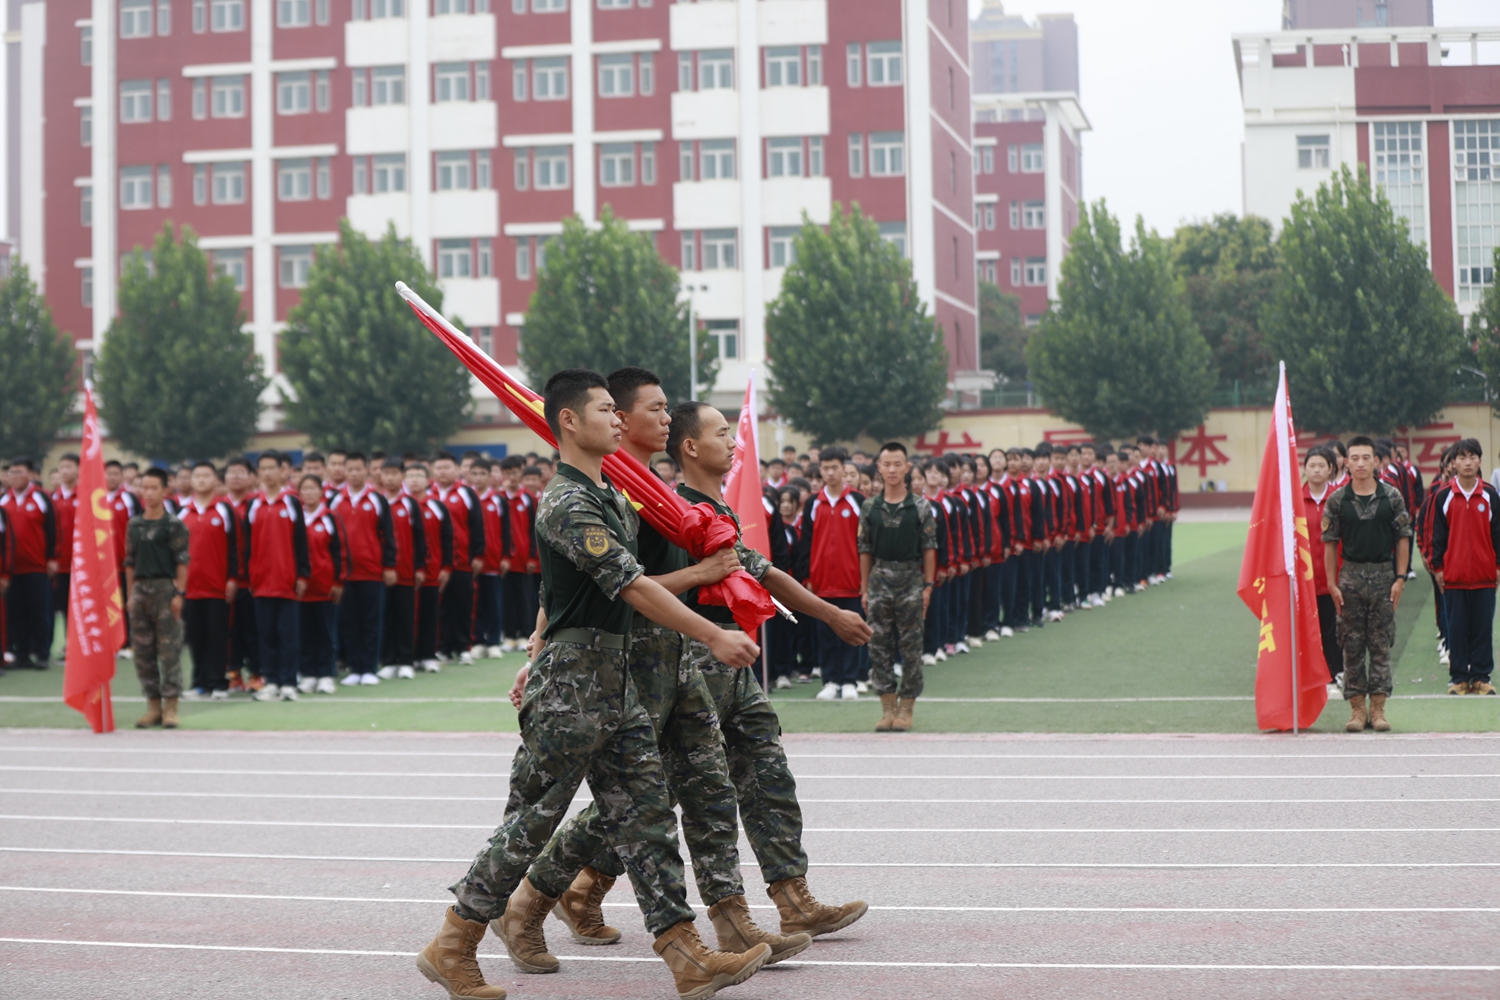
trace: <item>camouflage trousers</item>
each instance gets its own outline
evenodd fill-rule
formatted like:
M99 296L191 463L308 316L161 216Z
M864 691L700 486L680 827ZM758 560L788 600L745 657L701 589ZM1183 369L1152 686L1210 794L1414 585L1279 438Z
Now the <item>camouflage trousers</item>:
M1391 649L1395 634L1395 609L1391 601L1391 590L1395 577L1390 563L1345 563L1340 571L1338 584L1343 598L1343 608L1337 622L1337 631L1344 657L1344 695L1346 699L1357 695L1390 694L1393 688Z
M552 642L545 646L532 666L519 715L522 743L514 757L504 818L463 879L452 886L458 915L473 922L499 919L510 896L564 818L581 782L587 778L606 838L622 861L651 934L656 935L695 915L688 905L675 822L650 720L630 680L624 651L602 650L574 643Z
M178 699L182 692L180 658L184 640L183 624L172 614L171 604L176 592L174 579L137 579L130 594L127 608L133 657L142 692L147 699Z
M655 625L630 632L628 662L638 699L652 722L669 792L682 807L683 838L687 844L701 898L708 904L745 892L739 873L737 804L711 695L699 670L682 657L683 636L672 630ZM533 884L547 896L560 896L586 864L605 875L617 878L627 870L616 852L609 847L600 808L593 802L557 830L528 874Z
M730 776L736 791L741 823L757 858L766 884L806 874L808 863L802 844L802 817L796 795L796 787L780 739L781 725L756 677L755 668L735 669L716 660L705 643L689 639L684 658L701 672L713 698L725 744Z
M870 645L870 679L872 688L879 694L897 693L904 698L918 698L923 690L923 667L922 663L924 618L922 609L923 585L922 565L920 561L906 562L878 560L872 564L868 582L868 621L873 633ZM902 664L899 692L894 666L898 657Z

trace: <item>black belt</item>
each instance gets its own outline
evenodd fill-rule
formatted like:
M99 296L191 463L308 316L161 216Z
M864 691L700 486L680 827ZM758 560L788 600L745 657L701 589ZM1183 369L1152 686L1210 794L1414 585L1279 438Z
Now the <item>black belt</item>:
M546 641L575 644L597 649L605 649L623 651L626 647L626 636L587 628L565 628L554 631Z

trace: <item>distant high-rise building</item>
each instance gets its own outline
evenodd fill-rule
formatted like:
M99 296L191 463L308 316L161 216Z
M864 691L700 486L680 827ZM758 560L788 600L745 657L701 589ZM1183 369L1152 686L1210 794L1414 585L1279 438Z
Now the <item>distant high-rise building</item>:
M1001 0L985 0L981 14L970 22L971 66L974 93L1004 93L1045 91L1078 93L1078 72L1077 29L1071 14L1040 15L1034 25L1019 16L1006 15Z
M1282 30L1308 30L1332 28L1359 28L1397 26L1430 26L1434 25L1432 0L1283 0Z

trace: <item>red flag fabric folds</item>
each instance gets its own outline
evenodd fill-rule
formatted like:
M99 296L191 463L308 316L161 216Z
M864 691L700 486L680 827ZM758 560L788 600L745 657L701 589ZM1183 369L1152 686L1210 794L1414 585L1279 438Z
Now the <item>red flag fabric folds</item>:
M764 505L764 496L761 488L756 416L755 375L752 369L749 379L736 433L736 447L732 467L726 479L724 494L726 501L740 518L742 538L746 546L770 558L769 518Z

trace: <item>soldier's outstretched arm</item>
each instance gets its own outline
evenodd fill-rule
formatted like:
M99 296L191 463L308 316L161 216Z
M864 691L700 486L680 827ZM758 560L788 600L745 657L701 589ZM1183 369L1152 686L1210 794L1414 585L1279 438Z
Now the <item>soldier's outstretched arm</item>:
M633 608L652 620L668 628L704 642L718 661L737 668L751 665L759 657L759 647L743 632L723 629L692 611L667 590L650 578L640 576L622 589L621 595Z
M868 642L872 634L870 627L858 613L841 609L813 594L787 574L771 567L761 581L769 593L793 611L809 615L828 624L841 640L851 645L862 645Z

